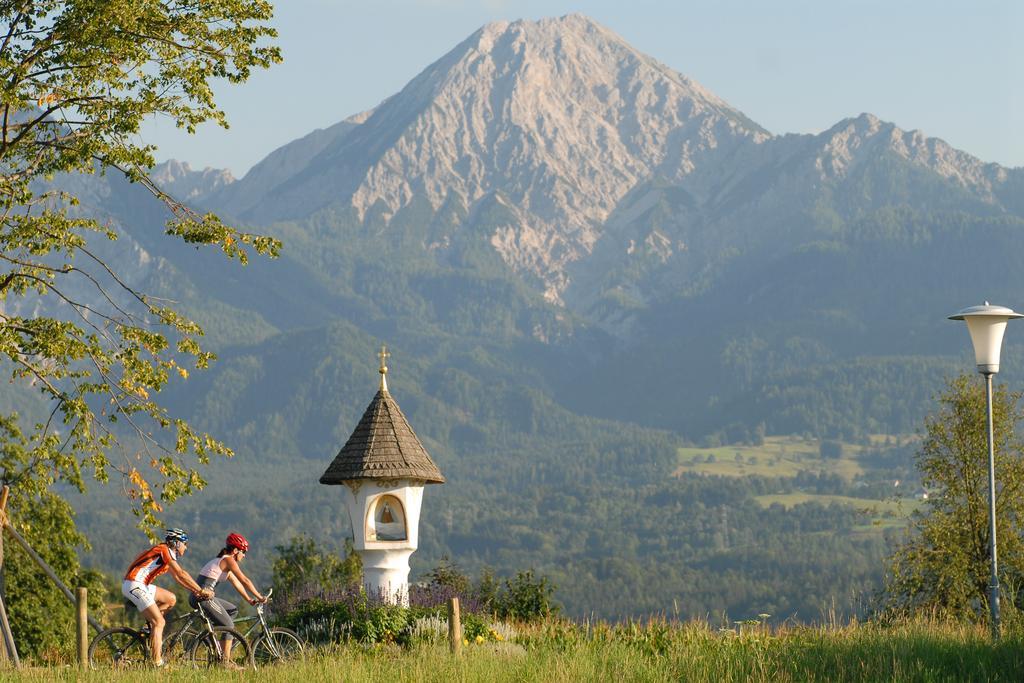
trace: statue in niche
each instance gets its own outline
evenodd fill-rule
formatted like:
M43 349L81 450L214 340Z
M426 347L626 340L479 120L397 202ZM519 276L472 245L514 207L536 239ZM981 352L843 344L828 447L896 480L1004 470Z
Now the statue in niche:
M399 541L407 539L407 535L404 512L400 501L393 496L387 495L379 498L374 507L372 515L373 521L368 540L387 541Z

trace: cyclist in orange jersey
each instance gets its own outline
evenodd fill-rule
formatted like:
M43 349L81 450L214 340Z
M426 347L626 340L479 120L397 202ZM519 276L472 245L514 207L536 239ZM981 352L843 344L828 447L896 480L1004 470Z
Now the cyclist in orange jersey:
M151 642L152 658L156 667L164 666L162 655L162 634L166 622L164 615L176 604L176 598L172 592L154 585L153 580L169 570L177 582L187 589L199 600L209 599L214 593L210 590L201 588L177 562L177 558L181 557L187 550L188 536L182 529L167 529L165 541L141 553L134 559L125 575L121 593L136 606L151 628Z

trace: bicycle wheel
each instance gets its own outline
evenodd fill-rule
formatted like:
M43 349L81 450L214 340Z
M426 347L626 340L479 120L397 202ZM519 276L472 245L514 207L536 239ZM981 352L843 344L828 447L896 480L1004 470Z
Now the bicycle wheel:
M241 669L254 668L252 653L249 644L241 633L234 629L223 627L214 627L213 632L203 634L194 640L190 645L187 660L199 667L222 667L230 669ZM222 640L228 635L232 636L229 656L224 657L225 645Z
M130 628L121 627L104 630L95 637L90 644L88 651L89 662L92 668L109 667L128 669L144 666L149 658L149 647L142 634Z
M283 661L300 659L303 655L304 644L301 638L295 633L287 628L276 627L269 629L253 642L253 655L257 666L265 665Z
M190 623L186 623L182 628L172 632L168 636L168 629L165 628L162 654L165 661L170 662L188 662L189 648L199 635L196 631L192 630Z

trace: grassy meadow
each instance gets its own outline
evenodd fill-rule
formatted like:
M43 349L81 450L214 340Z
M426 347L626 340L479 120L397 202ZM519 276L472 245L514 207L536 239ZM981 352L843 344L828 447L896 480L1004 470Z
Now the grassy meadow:
M762 445L731 445L707 448L697 447L678 448L678 468L673 472L677 475L688 472L711 475L740 477L745 476L794 477L801 471L838 475L848 480L864 471L853 455L851 447L844 444L843 457L836 459L824 459L820 457L818 441L791 436L778 437L766 437Z
M221 680L377 682L389 680L412 681L672 681L1018 681L1024 679L1024 638L1019 630L1005 636L998 645L993 646L984 627L918 623L895 626L783 627L774 630L758 624L737 624L725 630L700 622L682 624L654 621L641 625L577 625L562 621L523 628L513 642L489 642L464 646L461 656L452 656L443 642L421 643L408 648L351 644L313 650L304 661L243 673L179 668L164 672L148 671L115 672L108 670L81 672L75 667L30 668L18 673L5 671L2 679L20 681L198 681Z
M702 474L739 477L752 475L774 477L794 477L801 472L838 475L848 481L865 472L857 457L865 449L865 445L842 443L842 456L834 459L822 458L818 439L806 439L796 436L768 436L761 445L732 445L713 447L685 447L677 449L678 463L674 475L690 472ZM881 444L886 437L879 435L871 438Z
M825 505L835 504L849 507L858 511L864 516L866 523L856 528L866 531L905 526L909 515L915 510L924 505L925 501L908 498L883 500L859 498L839 495L797 492L784 494L771 494L754 497L764 508L779 503L788 509L803 503L816 502Z
M822 458L819 441L796 436L767 436L762 445L733 445L710 448L686 447L677 449L678 464L673 474L677 476L687 473L731 477L757 476L791 478L803 473L822 475L833 475L850 482L868 471L859 458L867 447L863 445L843 443L841 456L837 458ZM803 503L815 502L824 505L836 504L849 507L863 513L866 521L861 530L870 531L905 525L908 516L924 502L910 496L911 490L890 498L864 498L835 494L796 492L754 496L764 508L779 503L788 509ZM877 435L871 437L871 446L879 446L892 437Z

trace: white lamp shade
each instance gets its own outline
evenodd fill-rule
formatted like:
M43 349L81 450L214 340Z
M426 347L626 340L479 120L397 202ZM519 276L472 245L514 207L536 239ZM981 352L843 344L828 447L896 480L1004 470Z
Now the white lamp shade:
M973 343L978 371L983 374L994 374L999 371L1001 347L1006 325L1008 320L1023 316L1006 307L989 305L986 301L984 306L975 306L964 309L949 319L965 320Z

